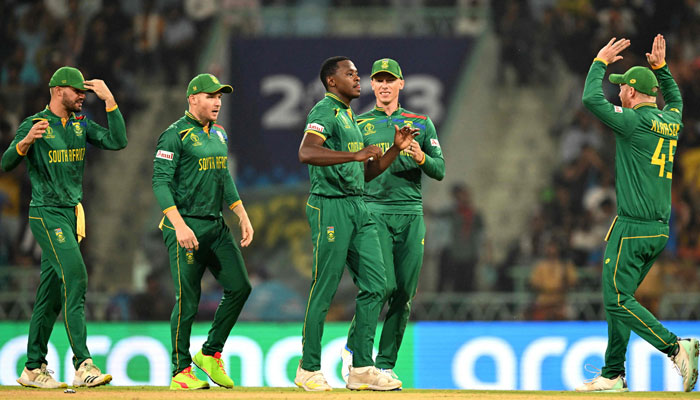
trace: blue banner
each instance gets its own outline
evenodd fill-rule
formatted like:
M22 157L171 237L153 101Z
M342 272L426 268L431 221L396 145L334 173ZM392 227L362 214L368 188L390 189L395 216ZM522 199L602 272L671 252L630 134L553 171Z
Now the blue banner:
M237 167L236 183L240 187L273 183L288 184L308 180L307 167L298 162L297 153L308 111L325 93L319 78L320 65L330 56L343 55L352 59L361 74L362 95L350 105L359 114L372 108L375 103L369 80L372 62L385 57L396 59L401 65L406 83L400 99L402 106L412 111L429 115L438 129L443 120L461 71L474 45L474 38L446 38L413 38L409 41L397 38L370 39L236 39L230 43L232 56L229 82L234 86L233 95L224 99L232 150L236 157Z
M585 369L601 368L607 343L607 328L604 322L419 322L409 324L395 370L407 388L437 389L550 390L571 390L594 375ZM170 329L166 322L154 323L88 323L88 346L96 363L114 376L113 385L144 385L167 386L170 380ZM301 354L301 322L295 323L240 323L233 329L222 353L228 373L239 386L291 387ZM629 388L633 391L682 391L682 381L667 357L633 333L628 348L626 369ZM14 385L26 359L28 322L0 322L0 361L4 367L0 372L0 385ZM340 350L345 346L348 323L326 323L322 346L322 370L331 387L344 387L340 372ZM71 382L73 377L72 353L62 324L56 324L48 348L48 363L58 379ZM681 337L700 337L700 322L669 322L664 325ZM205 341L210 324L198 322L193 328L190 352L194 355ZM207 377L198 371L202 380Z

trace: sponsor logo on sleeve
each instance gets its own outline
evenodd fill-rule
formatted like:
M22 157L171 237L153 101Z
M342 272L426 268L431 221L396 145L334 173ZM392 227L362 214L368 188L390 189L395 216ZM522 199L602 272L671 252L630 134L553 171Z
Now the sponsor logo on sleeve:
M157 158L168 160L173 160L174 154L171 152L162 150L158 150L156 157Z
M614 106L614 111L617 113L622 113L623 111L622 107L618 106Z
M432 146L440 148L440 145L438 139L433 139L435 138L431 139L430 138L430 142Z
M308 130L312 130L316 131L320 133L323 133L325 128L321 125L316 123L308 123L306 129Z

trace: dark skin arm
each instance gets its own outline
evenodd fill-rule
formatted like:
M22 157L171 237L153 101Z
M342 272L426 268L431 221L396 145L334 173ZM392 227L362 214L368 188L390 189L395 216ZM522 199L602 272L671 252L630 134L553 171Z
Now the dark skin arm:
M368 146L357 152L346 152L333 150L323 147L324 139L317 135L307 133L304 136L298 152L299 161L305 164L309 164L319 166L327 166L356 161L365 161L371 158L379 159L383 153L378 146Z
M400 129L395 125L395 130L394 143L381 158L376 158L368 160L365 165L365 181L368 182L375 178L388 168L390 164L394 161L401 151L407 148L411 143L413 139L418 133L420 129L405 126Z

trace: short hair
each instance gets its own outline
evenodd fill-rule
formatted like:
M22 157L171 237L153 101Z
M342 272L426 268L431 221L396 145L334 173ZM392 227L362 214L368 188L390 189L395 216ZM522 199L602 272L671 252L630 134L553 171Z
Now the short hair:
M326 90L328 90L326 79L327 77L332 75L336 73L338 68L338 63L342 61L349 60L349 58L344 56L334 56L325 60L322 64L320 71L320 78L323 85Z

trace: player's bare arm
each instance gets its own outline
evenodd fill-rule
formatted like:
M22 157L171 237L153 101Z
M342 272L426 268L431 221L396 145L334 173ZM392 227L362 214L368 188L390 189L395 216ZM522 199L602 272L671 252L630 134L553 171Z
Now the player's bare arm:
M35 140L41 139L49 125L48 120L41 120L34 124L28 133L26 137L21 140L18 144L18 150L23 154L27 154L29 147L37 141Z
M177 241L180 246L189 250L193 249L198 251L199 243L194 233L185 222L176 207L174 207L166 213L166 215L175 228Z
M394 161L401 151L406 149L410 145L414 137L418 134L419 129L406 126L399 129L399 126L394 126L395 130L394 143L380 158L375 157L367 162L365 166L365 180L366 182L370 181L383 172Z
M657 34L653 42L652 46L651 53L646 53L646 57L648 62L653 69L657 69L661 67L665 64L665 60L666 46L665 39L662 34Z
M113 95L109 89L104 81L99 79L93 79L84 81L84 86L88 89L93 91L100 99L104 101L107 109L110 109L117 105Z
M239 217L239 224L241 231L241 236L242 238L240 242L241 247L247 247L251 243L253 239L254 231L246 210L242 204L238 204L232 211Z
M630 46L630 40L623 38L617 41L614 36L597 54L596 58L602 60L607 64L611 64L624 58L618 54Z
M319 166L327 166L356 161L364 161L373 157L379 158L382 154L381 149L376 146L369 146L357 152L345 152L332 150L323 146L324 139L317 135L306 133L303 139L298 152L299 161L305 164L309 164Z

